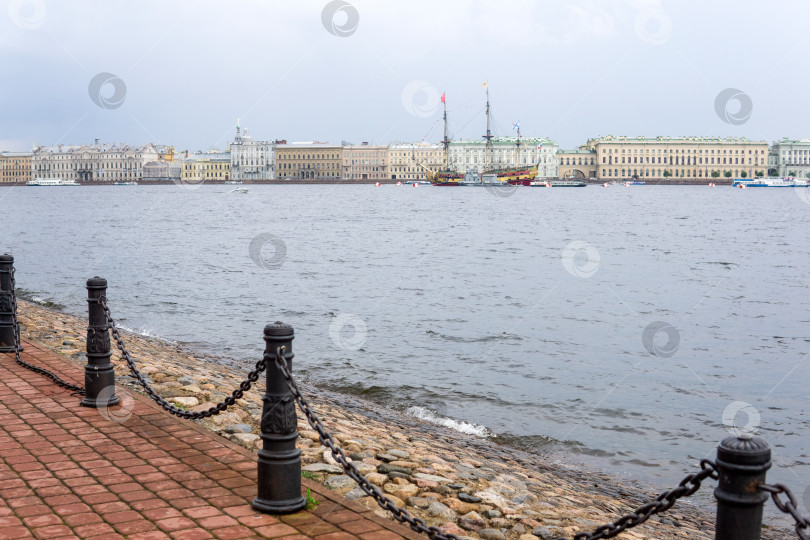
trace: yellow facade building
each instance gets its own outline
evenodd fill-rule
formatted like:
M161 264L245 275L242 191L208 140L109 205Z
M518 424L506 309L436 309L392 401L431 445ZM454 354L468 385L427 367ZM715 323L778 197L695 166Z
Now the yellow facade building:
M276 178L283 180L337 180L342 178L343 172L343 146L317 142L279 144L275 146L276 169Z
M438 145L426 143L407 143L403 144L394 144L388 147L388 166L390 178L403 181L427 179L427 170L436 171L445 168L445 156L443 148Z
M195 154L184 159L182 163L181 181L189 183L201 183L207 181L226 181L230 180L230 152L208 152Z
M384 146L368 145L368 143L363 143L358 146L353 145L349 146L343 146L342 153L343 168L342 169L342 178L345 180L364 180L377 181L386 180L390 178L388 167L388 147Z
M33 179L32 172L32 153L18 152L2 152L0 155L0 183L16 183L14 184L27 183Z
M561 178L577 178L581 179L590 178L597 178L597 172L596 153L587 149L582 148L575 150L561 150L557 152L556 157L558 168L558 176Z
M559 152L559 164L561 175L590 177L592 171L591 158L596 162L596 178L612 180L647 180L686 179L695 180L721 178L750 178L767 175L769 146L767 141L752 141L744 138L686 137L619 137L607 136L590 140L576 152ZM587 159L589 167L579 166L579 158Z

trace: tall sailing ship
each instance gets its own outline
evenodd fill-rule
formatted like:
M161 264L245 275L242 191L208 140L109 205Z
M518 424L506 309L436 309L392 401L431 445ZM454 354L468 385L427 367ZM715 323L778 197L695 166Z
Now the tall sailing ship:
M520 152L522 144L520 132L519 123L514 124L517 130L517 136L515 158L515 166L509 166L501 168L490 168L491 144L492 136L490 128L490 106L488 82L485 82L486 92L486 133L483 137L486 141L485 162L484 175L496 175L498 181L502 183L506 183L514 185L528 185L536 178L538 170L536 165L532 165L524 167L519 166Z
M445 162L443 170L434 171L427 169L427 177L433 186L458 186L462 185L465 175L455 170L451 169L449 161L449 148L450 140L448 136L447 125L447 114L445 92L441 97L441 101L443 105L444 137L441 142L444 148Z
M444 106L443 118L444 122L444 137L442 142L445 154L445 164L443 170L436 171L428 170L427 176L434 186L480 186L505 184L520 185L529 185L536 177L538 172L537 165L521 166L519 165L522 142L519 126L516 122L517 136L515 158L515 165L497 168L493 167L491 157L493 136L490 129L491 119L488 81L481 85L486 88L486 134L482 136L485 140L485 161L482 173L465 174L451 168L449 160L449 147L450 141L447 131L447 115L445 94L442 94L441 101Z

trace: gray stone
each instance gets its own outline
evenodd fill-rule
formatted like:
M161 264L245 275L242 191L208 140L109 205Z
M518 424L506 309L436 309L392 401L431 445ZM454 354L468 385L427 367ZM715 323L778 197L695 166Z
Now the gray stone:
M311 464L302 466L302 471L315 472L321 472L337 474L344 472L340 466L322 463L313 463Z
M359 486L354 488L345 495L350 500L355 500L360 499L367 496L367 493Z
M410 458L410 454L407 452L403 450L396 449L392 449L387 451L387 453L403 460L406 460Z
M341 475L337 476L333 476L327 479L324 483L328 488L332 489L337 490L356 487L357 485L355 481L349 477L345 475Z
M230 435L231 440L241 443L248 446L253 446L256 442L260 440L260 436L255 434L249 433L236 433Z
M465 486L463 484L457 483L449 483L451 484L447 484L447 487L451 489L458 490L463 489Z
M457 497L461 501L469 503L479 503L483 500L481 498L469 494L465 492L460 492Z
M387 463L394 461L396 461L400 458L391 454L385 453L380 453L375 456L376 458L377 459Z
M406 502L407 505L424 509L428 508L431 502L435 501L435 499L424 497L409 496L411 497L407 497Z
M177 379L177 383L178 381L182 386L195 385L196 382L195 379L189 376L182 376Z
M243 423L237 424L232 424L225 427L224 430L227 433L250 433L252 430L251 426Z
M500 530L488 528L477 531L480 538L487 540L505 540L506 538L504 534Z
M428 474L424 473L417 473L412 475L415 476L413 477L425 480L432 481L440 483L447 483L451 482L451 480L441 476Z
M539 526L532 530L532 534L544 540L548 540L553 538L553 532L548 528L543 526Z
M442 503L437 501L432 501L429 505L427 510L430 515L441 518L449 520L455 520L457 516L455 512L448 507Z
M458 525L462 528L471 531L478 531L485 528L487 523L481 515L474 511L472 511L459 518Z
M383 474L387 474L391 472L395 472L400 473L407 475L412 475L412 470L408 468L384 463L385 464L380 464L377 468L377 472Z
M483 516L489 519L502 517L502 513L498 510L486 510L482 512Z
M372 465L365 463L360 462L354 464L356 468L360 474L365 475L376 471L376 467Z
M400 478L411 481L411 476L406 474L394 471L388 473L388 477L392 480L396 478Z

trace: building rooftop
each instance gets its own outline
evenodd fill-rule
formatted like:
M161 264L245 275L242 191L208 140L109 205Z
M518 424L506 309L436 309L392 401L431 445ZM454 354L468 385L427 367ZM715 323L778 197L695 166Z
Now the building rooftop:
M547 138L541 137L521 137L521 146L528 146L537 145L541 144L551 146L557 146L557 143ZM518 140L518 137L493 137L492 142L493 145L502 145L515 146ZM449 146L470 145L478 145L483 146L486 144L483 139L479 140L465 140L451 141Z
M730 143L753 144L769 144L764 140L756 141L747 139L744 137L729 137L725 138L719 137L683 136L672 137L668 136L647 137L643 136L633 137L609 135L588 139L588 143L605 142L621 142L644 143L711 143L726 144Z
M158 152L157 148L151 143L142 146L122 144L76 145L40 146L34 149L33 153L67 153L90 152L140 152L151 151Z

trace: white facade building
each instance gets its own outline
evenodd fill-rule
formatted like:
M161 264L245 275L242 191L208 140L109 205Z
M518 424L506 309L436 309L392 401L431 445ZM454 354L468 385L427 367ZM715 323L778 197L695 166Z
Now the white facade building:
M275 179L275 146L277 141L259 141L251 138L246 128L243 136L238 122L236 136L230 147L231 169L231 179L236 180L264 180Z
M538 165L538 178L552 178L557 177L557 165L555 156L558 147L557 143L545 138L522 138L519 153L517 143L517 137L497 137L492 139L490 160L487 168L496 169L517 166L527 166ZM452 141L448 148L450 167L458 172L465 173L469 171L478 172L483 172L486 163L485 150L485 141Z
M76 146L60 145L52 147L38 147L34 149L32 159L32 175L34 179L53 179L57 178L68 181L85 182L128 182L142 179L145 162L158 161L159 151L152 143L143 146L113 145L97 144Z
M810 139L794 140L784 138L771 145L769 156L769 175L773 176L786 177L790 176L800 179L810 179Z

